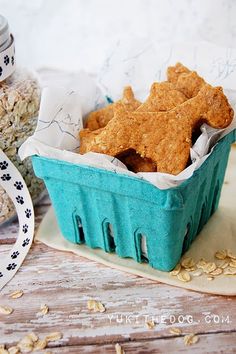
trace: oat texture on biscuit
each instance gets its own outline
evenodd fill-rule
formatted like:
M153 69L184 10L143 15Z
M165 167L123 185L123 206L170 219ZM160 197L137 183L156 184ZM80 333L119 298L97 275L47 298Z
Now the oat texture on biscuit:
M138 107L137 111L150 112L154 112L167 111L172 109L178 105L186 101L187 97L183 93L177 89L173 83L165 81L167 82L156 83L158 82L153 83L150 91L150 95L144 103Z
M182 171L187 165L189 158L191 144L192 132L196 129L204 122L215 128L225 128L230 124L233 118L233 111L226 98L221 88L204 84L196 96L184 102L168 112L141 112L137 111L131 112L125 111L120 105L115 111L114 117L109 122L106 127L102 128L99 132L91 132L85 148L81 149L81 153L91 151L116 156L130 149L132 149L143 158L150 159L157 167L157 171L176 175Z
M191 71L180 63L178 63L174 66L168 68L167 73L168 81L175 85L176 90L178 90L184 94L187 98L191 98L197 95L200 90L205 83L206 83L204 79L198 75L196 71Z
M198 76L196 72L192 72L187 69L185 70L182 64L179 64L179 69L182 68L182 73L178 76L178 80L173 82L167 81L158 83L158 82L153 83L151 87L150 93L146 101L137 108L137 111L150 112L162 112L170 110L184 102L198 92L200 88L199 82L204 82L204 80ZM125 152L116 157L121 160L127 167L130 170L136 173L141 172L154 172L157 170L156 165L152 160L144 157L141 157L138 153L131 149ZM185 73L186 75L181 75Z
M179 61L175 66L171 66L167 68L167 75L168 81L173 83L176 84L180 75L185 74L191 73L190 72L190 70L182 64Z
M109 121L113 118L114 114L114 108L117 104L117 103L122 105L126 111L133 111L137 109L140 105L142 103L135 99L133 91L131 87L127 86L126 88L125 86L123 93L123 97L118 101L114 103L110 104L103 108L97 111L90 113L87 119L86 124L86 128L87 128L92 131L106 126Z

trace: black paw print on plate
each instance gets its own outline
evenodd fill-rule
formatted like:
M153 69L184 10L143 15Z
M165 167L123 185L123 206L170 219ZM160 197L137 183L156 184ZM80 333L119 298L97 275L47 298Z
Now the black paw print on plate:
M14 56L12 56L11 59L11 64L14 65Z
M0 273L0 277L3 277L3 275L1 271Z
M1 162L0 163L0 169L3 170L7 169L8 165L9 164L5 161Z
M23 197L22 197L18 195L16 198L17 203L22 204L20 205L24 204L24 200Z
M10 60L8 55L7 54L4 58L4 61L5 65L8 65L10 61Z
M27 208L25 211L25 214L27 218L31 218L30 217L32 214L31 210Z
M0 68L0 76L1 76L3 71L1 65Z
M27 238L23 241L22 246L24 247L28 245L30 241L30 240L31 239Z
M22 190L23 189L23 185L22 182L18 181L20 182L16 181L14 184L14 186L15 186L17 190Z
M4 181L9 181L11 178L10 174L2 174L4 175L0 178Z
M22 231L25 233L29 232L28 231L28 225L26 224L24 224L22 228Z
M16 259L19 254L19 252L17 251L15 252L13 252L11 256L12 259Z
M14 270L16 268L17 264L13 263L10 264L5 268L10 271L10 270Z

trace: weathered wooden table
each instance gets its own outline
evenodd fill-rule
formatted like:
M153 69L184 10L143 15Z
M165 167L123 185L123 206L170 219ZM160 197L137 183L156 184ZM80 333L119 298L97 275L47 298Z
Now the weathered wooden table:
M115 353L115 345L117 341L127 353L175 353L179 352L208 353L236 353L236 298L219 296L212 296L169 286L115 270L70 253L60 252L38 243L34 243L23 265L10 283L0 292L0 306L10 306L15 310L9 315L0 315L0 344L4 344L8 347L15 344L26 334L33 331L42 338L51 332L59 331L64 335L61 340L49 343L47 349L41 352L62 353ZM0 230L1 255L4 255L15 241L18 225L16 221ZM37 225L41 220L50 205L49 199L45 197L35 209ZM95 299L100 301L106 306L106 312L91 313L87 308L88 299ZM196 333L200 341L188 347L184 343L184 336L189 333ZM18 289L24 290L23 296L17 299L9 299L9 294ZM49 308L49 313L40 316L37 314L42 304L46 304ZM156 326L152 329L146 328L145 321L156 320ZM181 328L182 334L176 335L169 332L172 327Z

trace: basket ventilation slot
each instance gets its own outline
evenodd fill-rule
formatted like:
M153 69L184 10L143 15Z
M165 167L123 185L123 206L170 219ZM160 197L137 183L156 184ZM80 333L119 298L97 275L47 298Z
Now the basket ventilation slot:
M206 204L205 202L202 206L200 219L199 222L198 230L197 234L201 231L203 227L206 222L206 214L205 216L206 210Z
M137 236L136 250L137 256L140 260L142 262L148 263L149 262L148 258L148 254L147 245L146 236L140 233L138 233Z
M115 251L116 246L115 242L113 229L112 224L107 221L105 223L104 221L103 227L104 237L106 238L109 251Z
M77 214L75 217L78 233L79 242L81 243L84 243L85 241L84 233L81 219Z
M190 239L190 232L191 224L190 222L187 224L185 236L184 237L182 251L182 255L188 250L190 242L191 242Z
M216 203L218 198L219 190L219 181L216 186L214 191L214 195L212 203L211 211L211 215L215 212L216 208Z

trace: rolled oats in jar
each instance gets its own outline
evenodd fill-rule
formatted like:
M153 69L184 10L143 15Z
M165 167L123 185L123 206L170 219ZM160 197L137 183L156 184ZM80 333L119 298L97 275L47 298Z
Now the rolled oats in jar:
M22 162L19 158L17 153L20 146L27 138L32 135L36 127L40 98L40 90L36 78L29 72L23 69L15 69L15 60L14 37L10 34L7 21L4 17L0 15L0 147L16 166L24 178L32 197L33 201L37 200L44 188L44 184L35 177L31 163L29 158ZM15 209L10 199L4 190L0 186L0 224L15 215Z

